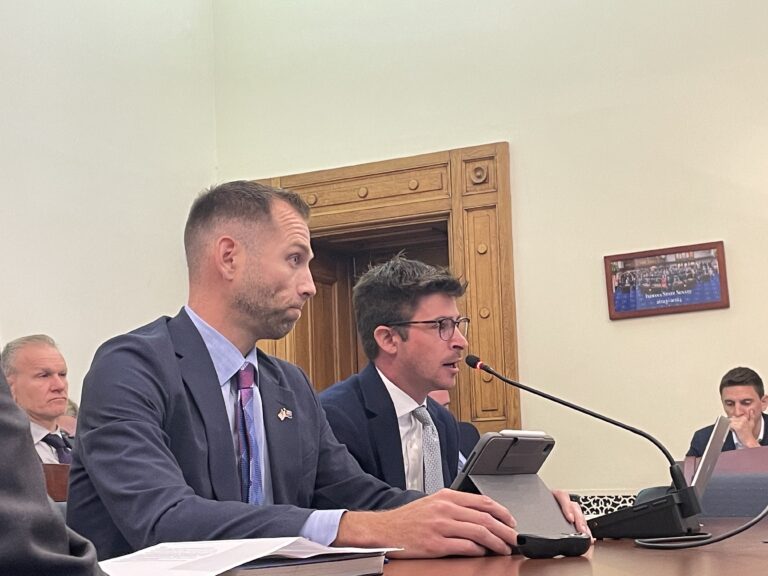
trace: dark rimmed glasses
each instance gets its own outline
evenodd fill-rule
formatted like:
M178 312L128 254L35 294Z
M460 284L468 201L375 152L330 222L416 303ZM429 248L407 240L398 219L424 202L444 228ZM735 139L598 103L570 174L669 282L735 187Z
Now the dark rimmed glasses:
M470 320L468 317L461 317L457 319L448 317L431 320L413 321L390 322L383 325L390 327L414 325L416 324L433 325L437 327L439 336L443 341L449 341L454 335L456 329L458 326L463 336L467 337L468 327Z

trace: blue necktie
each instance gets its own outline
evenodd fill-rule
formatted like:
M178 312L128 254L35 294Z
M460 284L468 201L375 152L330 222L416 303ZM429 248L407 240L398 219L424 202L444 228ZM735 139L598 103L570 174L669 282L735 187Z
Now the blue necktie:
M246 362L237 373L236 377L239 393L239 401L237 409L237 422L239 445L239 466L241 485L241 497L243 501L257 505L263 503L263 492L261 474L261 463L253 411L253 387L255 383L255 367L250 363Z

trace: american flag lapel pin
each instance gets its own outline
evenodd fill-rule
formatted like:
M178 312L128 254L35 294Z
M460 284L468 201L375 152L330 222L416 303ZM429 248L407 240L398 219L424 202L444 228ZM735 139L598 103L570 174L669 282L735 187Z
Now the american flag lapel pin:
M284 407L282 407L278 413L278 417L282 422L286 419L292 419L293 417L292 411Z

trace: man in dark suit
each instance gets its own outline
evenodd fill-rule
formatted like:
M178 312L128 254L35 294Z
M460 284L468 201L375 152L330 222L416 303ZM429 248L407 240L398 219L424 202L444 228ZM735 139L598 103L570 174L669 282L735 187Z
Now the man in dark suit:
M282 338L300 317L302 306L316 291L308 265L312 257L308 224L309 208L296 193L244 181L221 185L202 194L192 205L185 230L185 247L189 272L189 302L175 318L164 317L101 346L84 383L68 503L69 524L93 540L102 559L166 541L289 536L301 535L327 545L402 547L410 557L458 554L509 553L516 536L510 511L480 496L445 491L422 499L418 493L400 491L363 472L344 447L336 441L309 382L301 369L256 350L257 340Z
M394 486L431 493L444 486L450 486L459 471L459 428L451 413L428 395L432 392L449 390L454 388L462 355L468 343L466 337L469 319L460 315L456 300L464 294L466 286L445 270L397 255L387 262L373 267L358 280L352 293L358 334L364 350L370 362L362 372L332 386L319 396L335 435L349 450L364 470ZM589 532L579 506L564 492L555 490L554 495L562 508L564 516L582 532Z
M96 553L92 544L66 527L60 513L52 507L47 497L41 464L35 452L29 430L29 422L12 398L4 376L0 370L0 467L0 526L4 527L0 532L0 570L4 574L19 576L94 576L103 574L96 563Z
M768 425L768 416L764 412L768 407L768 398L765 394L762 379L753 369L742 367L738 367L728 371L721 380L719 389L722 403L726 414L730 420L731 433L727 436L721 451L768 446L768 436L766 432ZM686 456L702 457L714 426L710 425L695 432Z
M456 421L451 413L428 395L432 391L447 391L454 387L462 354L467 345L465 335L469 320L459 315L456 299L464 294L465 286L447 271L421 262L397 256L389 261L372 268L359 279L352 292L358 332L370 362L362 372L332 386L321 394L320 398L335 436L345 445L365 471L398 488L428 491L428 475L438 472L425 467L423 439L430 424L423 424L415 414L418 409L425 408L438 435L441 470L436 482L441 488L450 486L459 470L459 434Z

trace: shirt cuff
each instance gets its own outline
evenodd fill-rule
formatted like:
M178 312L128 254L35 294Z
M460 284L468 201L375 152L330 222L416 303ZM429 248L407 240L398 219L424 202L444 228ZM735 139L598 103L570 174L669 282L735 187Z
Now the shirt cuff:
M328 547L337 538L340 520L342 515L348 510L341 509L339 510L315 510L307 519L300 531L300 536L317 543Z

